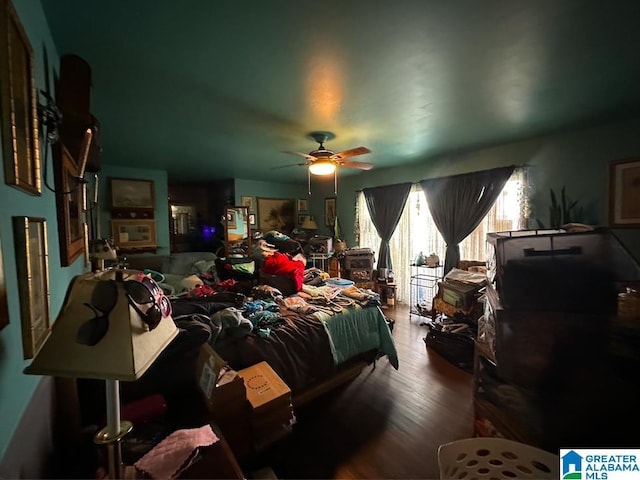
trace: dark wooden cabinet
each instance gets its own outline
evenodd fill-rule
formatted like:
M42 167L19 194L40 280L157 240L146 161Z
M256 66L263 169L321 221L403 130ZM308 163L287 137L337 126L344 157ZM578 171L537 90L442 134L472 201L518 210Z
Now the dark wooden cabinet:
M221 180L207 183L191 182L185 183L170 182L168 186L169 200L171 252L200 251L207 251L216 252L224 243L224 225L221 220L226 206L234 204L235 198L234 180Z

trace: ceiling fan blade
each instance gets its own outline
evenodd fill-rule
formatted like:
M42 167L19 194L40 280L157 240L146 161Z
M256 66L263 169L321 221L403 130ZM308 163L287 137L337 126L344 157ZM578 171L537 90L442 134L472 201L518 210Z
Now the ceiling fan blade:
M285 153L300 156L306 158L310 160L317 160L315 159L317 158L312 155L307 154L299 152L291 151L286 151L282 152Z
M373 168L374 166L373 164L365 162L347 161L338 161L339 165L343 167L354 168L360 169L363 170L369 170Z
M332 155L331 158L338 160L345 159L354 156L366 154L372 152L368 148L362 146L354 148Z
M309 162L305 162L307 163L300 163L290 164L273 167L271 168L274 169L278 169L290 167L295 166L305 166L309 165Z

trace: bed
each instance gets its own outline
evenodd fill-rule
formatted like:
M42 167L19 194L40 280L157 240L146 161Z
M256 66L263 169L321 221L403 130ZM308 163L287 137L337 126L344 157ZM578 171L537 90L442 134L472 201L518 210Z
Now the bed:
M265 360L291 389L294 406L298 406L337 386L354 378L368 365L375 367L377 361L387 361L397 370L398 358L393 339L385 317L379 306L379 297L373 292L364 293L359 300L345 300L344 295L336 296L330 306L310 302L314 308L299 310L299 298L305 291L288 295L279 301L270 325L256 329L245 316L247 307L253 300L252 293L262 277L242 274L240 282L229 278L222 280L215 274L215 255L191 252L172 256L144 255L129 258L129 268L143 271L147 268L172 278L175 289L186 284L183 280L198 277L204 285L170 296L173 310L172 317L181 332L138 382L121 382L121 402L126 403L158 392L166 398L170 408L174 404L183 409L189 391L197 390L195 371L198 352L207 341L232 368L239 370ZM84 424L95 421L95 415L103 412L103 382L86 381L79 383ZM214 288L221 283L225 289Z
M299 293L277 301L251 300L225 293L221 302L218 295L197 299L186 298L174 301L174 320L179 327L185 329L199 323L201 328L209 328L212 332L207 341L232 368L239 370L263 361L267 362L292 390L295 402L299 404L349 378L349 373L355 375L364 365L373 363L380 357L386 357L394 368L398 368L398 358L393 339L385 317L381 310L375 294L366 292L367 300L363 303L348 301L349 297L338 294L331 309L318 310L313 303L304 301ZM247 311L257 302L263 302L272 311L264 310L257 313L269 313L266 323L248 319ZM290 308L286 305L294 303L297 308ZM341 301L348 304L342 307L337 304ZM303 312L298 307L304 304Z

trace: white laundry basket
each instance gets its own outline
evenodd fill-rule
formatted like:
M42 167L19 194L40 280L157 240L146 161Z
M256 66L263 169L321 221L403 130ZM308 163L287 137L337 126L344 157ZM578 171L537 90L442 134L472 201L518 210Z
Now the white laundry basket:
M460 440L438 446L438 460L441 480L448 479L462 479L466 480L490 478L509 479L559 479L559 457L546 451L524 444L506 439L489 437L480 437Z

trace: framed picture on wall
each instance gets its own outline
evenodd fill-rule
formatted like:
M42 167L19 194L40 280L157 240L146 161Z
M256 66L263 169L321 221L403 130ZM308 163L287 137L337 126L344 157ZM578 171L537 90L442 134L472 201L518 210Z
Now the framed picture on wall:
M143 180L119 178L110 178L111 200L111 208L118 209L155 209L154 181L150 180Z
M264 232L275 230L283 233L288 234L292 231L296 224L295 211L296 205L294 199L259 198L257 198L258 214L258 229Z
M618 228L623 227L640 227L640 158L613 161L610 165L610 190L609 195L610 201L609 212L610 210L609 220L610 226Z
M250 213L252 214L249 214L249 221L250 225L255 225L256 223L256 215L254 213Z
M27 217L13 217L13 223L16 258L16 265L19 279L18 290L19 294L22 329L22 335L24 359L33 358L44 342L50 330L49 281L46 222L45 218Z
M35 195L40 195L42 190L41 181L41 171L37 111L37 97L35 85L33 52L26 33L10 0L0 0L0 36L0 82L2 86L0 102L1 112L2 143L3 147L5 182L26 192Z
M326 197L325 200L325 226L333 226L335 222L336 212L336 197Z
M249 211L249 212L253 212L254 208L253 197L249 196L242 196L241 199L241 206L247 207Z
M85 185L78 181L76 164L67 149L61 142L59 142L52 147L55 168L54 175L56 193L56 207L58 223L58 232L60 247L60 258L62 266L69 266L81 255L85 253L85 241L84 218L83 212Z
M156 236L156 224L155 220L141 219L137 220L131 219L117 219L111 221L111 234L117 247L124 250L147 249L155 249L157 245Z
M2 330L5 326L9 324L8 300L5 280L3 262L2 248L1 237L0 239L0 330Z
M304 212L308 211L308 204L307 199L298 199L297 202L297 211L300 212Z

